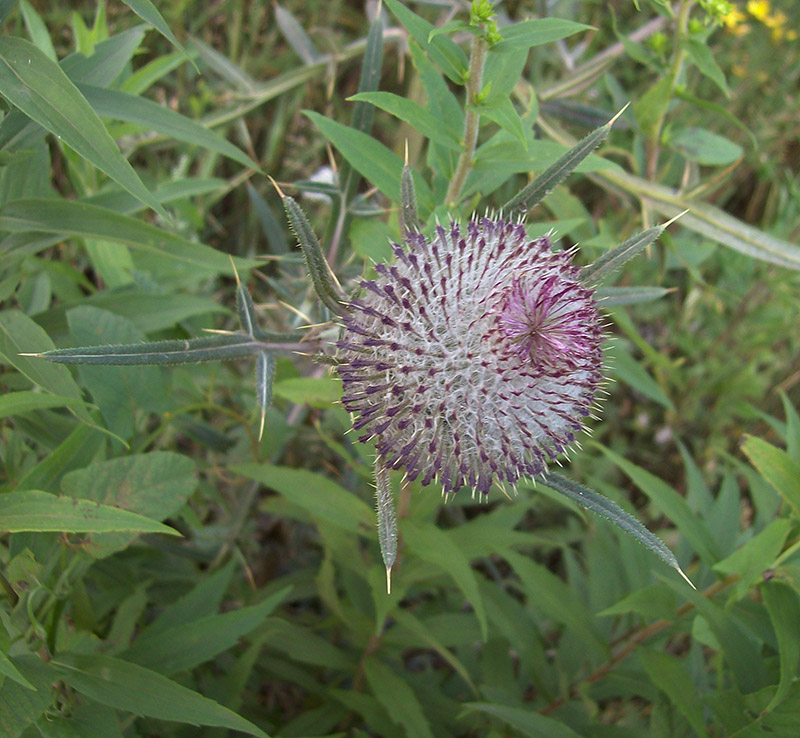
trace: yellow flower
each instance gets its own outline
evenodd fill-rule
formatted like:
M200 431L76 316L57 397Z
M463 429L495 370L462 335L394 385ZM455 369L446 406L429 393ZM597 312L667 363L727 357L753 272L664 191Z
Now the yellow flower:
M765 18L769 17L770 9L769 0L748 0L747 5L747 11L758 20L765 22Z
M721 23L727 28L734 31L746 18L745 14L738 8L733 5L730 10L720 16Z

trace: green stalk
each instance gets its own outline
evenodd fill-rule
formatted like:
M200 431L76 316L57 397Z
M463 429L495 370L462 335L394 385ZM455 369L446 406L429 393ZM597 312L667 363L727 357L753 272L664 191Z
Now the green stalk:
M477 143L480 115L477 108L482 87L483 70L488 46L486 39L482 33L474 36L472 45L468 79L466 85L467 96L463 148L453 177L450 182L445 199L446 204L451 207L455 207L465 181L472 166L472 161Z

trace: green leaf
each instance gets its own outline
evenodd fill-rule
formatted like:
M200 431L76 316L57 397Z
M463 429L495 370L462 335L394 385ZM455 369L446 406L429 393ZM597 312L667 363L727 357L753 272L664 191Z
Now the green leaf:
M635 518L627 513L611 500L586 487L554 473L547 473L542 481L560 494L603 517L637 540L648 549L685 577L673 553L653 534Z
M600 308L604 308L634 304L651 301L659 299L669 293L670 289L666 288L645 286L637 287L625 287L613 286L611 287L602 287L596 290L594 296Z
M705 129L695 127L679 128L671 133L668 142L670 146L688 159L702 165L715 166L722 166L729 165L743 157L743 148L724 136L719 135Z
M384 0L389 9L406 29L417 44L429 54L431 58L451 81L457 84L463 84L468 68L468 61L466 56L459 46L448 37L440 35L430 36L435 30L433 25L414 13L397 0Z
M210 615L170 628L140 635L122 656L126 660L166 675L188 670L215 657L219 654L231 648L243 637L264 623L265 618L288 596L292 588L287 586L256 605L244 607L221 614Z
M0 735L15 738L21 735L27 726L36 721L52 703L53 693L51 686L57 675L51 667L36 655L23 655L9 660L11 664L34 689L5 679L0 690Z
M759 438L747 435L742 449L752 464L791 507L796 517L800 518L800 466L784 451Z
M122 155L100 119L59 65L50 59L34 45L22 39L6 36L0 38L0 94L34 121L52 133L133 195L164 217L168 216L158 201L145 187L132 167Z
M778 687L766 710L770 710L780 703L788 693L797 676L797 665L800 658L800 599L796 590L781 581L774 579L764 582L759 588L762 599L769 615L778 644L778 650L780 658L780 679Z
M81 469L69 472L62 480L61 487L65 494L73 498L112 506L116 509L126 510L153 520L163 520L178 513L197 486L195 465L189 458L172 452L157 451L93 463ZM84 545L84 551L97 558L104 557L127 546L135 537L125 534L89 536Z
M724 574L736 574L740 577L734 586L734 598L742 597L755 584L763 579L764 572L776 566L776 560L782 549L791 526L791 521L784 518L771 521L765 528L726 558L714 565L713 570Z
M364 660L363 666L365 675L371 691L386 710L392 720L405 729L407 735L416 738L434 738L434 733L418 699L406 678L400 676L387 666L373 658Z
M452 150L460 151L462 147L457 138L450 135L447 130L442 128L441 121L416 103L403 97L387 92L375 92L359 93L348 98L351 101L365 101L389 113L397 118L406 122L429 139Z
M621 340L608 340L604 347L604 354L607 358L613 375L627 384L641 394L653 400L668 409L674 410L674 406L670 399L666 396L660 386L632 356Z
M483 713L497 718L515 730L530 738L581 738L580 734L576 733L562 721L539 714L533 711L494 703L469 702L462 705L466 711Z
M342 388L341 381L338 377L331 375L319 378L303 377L285 379L275 383L273 390L276 395L296 404L305 404L319 408L330 407L341 399Z
M403 160L373 138L312 111L303 112L316 125L323 134L340 152L349 163L393 202L399 204L402 171L404 164ZM426 183L418 175L413 178L421 207L429 213L433 208L433 197Z
M579 279L583 283L588 285L595 284L639 253L659 237L667 226L659 225L638 233L602 255L591 264L582 268Z
M141 18L155 27L157 31L161 34L185 55L191 61L187 51L178 41L160 13L150 0L123 0L128 7Z
M169 392L162 370L152 367L141 366L131 367L98 367L84 366L79 369L79 374L84 385L91 393L103 416L110 431L125 440L132 436L134 427L134 416L137 409L161 412L166 411ZM118 315L89 306L83 306L69 310L67 316L72 338L78 345L131 343L145 340L145 336L129 321Z
M322 56L316 48L312 40L292 14L292 13L275 2L274 9L276 22L282 34L295 52L307 65L319 62Z
M0 676L9 678L10 679L26 689L36 691L36 687L27 679L25 678L11 659L4 652L0 652Z
M78 88L99 116L130 122L178 140L216 152L256 171L261 171L257 163L241 150L210 129L168 108L142 97L111 89L80 84Z
M501 29L502 40L492 47L492 51L496 53L502 53L522 48L526 49L556 41L587 30L595 30L594 27L559 18L543 18L523 21L505 27Z
M37 356L52 362L64 364L83 364L109 366L155 365L171 365L241 358L256 355L262 351L293 351L299 349L298 340L291 341L292 336L274 335L278 340L274 343L261 340L262 336L269 335L259 331L259 339L239 333L219 334L193 339L149 342L140 344L70 348L43 352Z
M52 349L54 345L45 332L32 320L22 312L13 310L0 313L0 356L7 363L13 366L33 383L57 396L69 398L74 404L74 414L84 422L92 424L83 400L81 391L66 367L57 367L20 354Z
M126 661L108 656L62 653L52 663L66 683L91 699L117 709L148 717L197 725L204 725L227 728L263 738L269 738L267 734L251 723L225 707L152 671Z
M23 199L7 203L0 208L0 230L15 233L39 232L57 234L61 237L73 236L103 240L125 244L137 250L173 260L177 265L194 270L233 275L230 256L205 245L191 241L131 217L97 206L79 202L60 199ZM247 270L257 265L257 261L235 258L236 267L241 270Z
M34 391L21 391L17 392L10 392L0 397L0 418L27 413L40 409L46 409L56 407L74 407L84 404L82 400Z
M493 99L479 106L477 109L481 116L491 120L513 136L527 149L527 133L524 123L509 97L504 97L497 100Z
M634 105L634 111L635 117L644 136L649 139L654 139L660 135L660 126L669 105L672 94L672 79L668 76L660 78Z
M58 496L35 490L4 493L0 497L0 530L7 532L17 532L28 531L43 532L47 531L76 533L81 532L100 532L119 531L161 533L172 535L180 535L176 530L158 522L118 508L98 504L89 500L82 500Z
M712 52L704 41L694 38L689 38L685 40L684 45L692 61L698 68L702 74L712 80L723 93L727 99L731 96L724 73L716 61Z
M41 17L31 5L25 0L19 0L18 5L24 20L25 25L32 42L49 58L54 61L57 61L57 55L53 46L48 29Z
M467 600L472 606L479 623L483 640L487 640L488 628L486 613L480 593L476 576L470 565L469 561L463 552L446 532L429 523L413 522L404 519L401 523L401 534L407 545L409 551L424 561L432 564L453 578Z
M710 567L722 558L717 545L705 522L690 509L684 498L665 482L602 445L597 444L603 453L629 477L657 508L671 520L704 562Z
M596 129L572 147L531 183L524 188L514 197L502 206L501 211L506 213L516 210L528 210L537 204L574 170L593 151L608 137L615 118L608 123Z
M703 715L704 710L702 702L696 693L692 678L680 660L670 654L643 648L639 648L637 653L652 683L666 694L671 702L689 722L699 736L705 735L706 727Z
M501 553L520 579L522 589L532 606L554 621L561 624L588 649L601 656L608 656L608 647L584 602L558 577L543 566L520 554L506 549Z
M277 491L292 503L306 510L313 518L361 535L372 535L374 531L374 518L372 510L363 501L334 482L320 475L307 470L261 464L235 464L230 467L231 471L257 481Z

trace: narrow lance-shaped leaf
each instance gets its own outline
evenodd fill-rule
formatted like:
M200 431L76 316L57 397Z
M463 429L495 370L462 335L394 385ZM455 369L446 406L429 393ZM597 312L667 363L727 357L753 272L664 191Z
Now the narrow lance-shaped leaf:
M680 567L673 553L666 547L664 543L647 529L635 518L623 510L611 500L593 491L586 487L555 473L548 472L544 476L542 482L569 499L605 518L633 537L675 570L694 588L694 586Z
M589 134L561 157L501 208L502 212L509 213L515 210L521 211L530 209L543 199L556 186L562 181L607 138L614 123L627 107L627 105L606 124Z
M336 314L340 314L345 310L338 285L334 281L332 272L322 252L321 246L302 209L293 198L279 191L291 225L302 251L316 291L325 306Z
M238 283L236 294L237 311L241 327L244 332L251 337L255 335L257 328L254 303L245 285Z
M579 278L581 282L587 285L594 285L632 258L657 239L671 223L684 214L682 213L663 224L652 227L636 234L621 244L602 255L594 262L582 269Z
M257 330L255 336L238 333L218 334L194 339L161 341L127 345L96 346L54 350L30 355L40 357L52 362L66 364L118 365L168 365L232 359L255 355L265 351L293 352L310 348L310 344L301 344L301 334L272 334Z
M595 299L602 308L627 305L651 301L659 299L669 293L671 289L652 286L643 286L639 287L634 286L630 287L606 287L595 290Z
M270 405L272 400L274 378L276 366L275 356L263 350L257 357L256 372L257 397L261 413L259 435L259 440L262 438L265 421L266 412Z
M397 547L397 530L396 517L389 473L380 458L376 458L374 469L376 489L375 495L378 524L379 541L382 558L385 564L387 581L387 593L391 593L391 570L396 559Z
M420 231L415 188L411 171L408 162L408 154L406 149L406 162L401 174L401 206L400 217L401 232L406 233Z

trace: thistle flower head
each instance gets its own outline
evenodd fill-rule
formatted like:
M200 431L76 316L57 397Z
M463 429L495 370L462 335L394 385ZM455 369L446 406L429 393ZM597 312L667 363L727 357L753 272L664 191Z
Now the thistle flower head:
M374 439L379 457L387 468L404 469L411 480L420 477L424 485L438 477L446 493L466 485L486 495L493 482L516 484L521 477L538 475L574 441L592 407L602 379L601 326L592 291L578 282L571 251L553 252L548 237L530 240L521 224L487 217L470 221L465 228L456 223L438 227L432 240L412 231L403 246L394 244L395 265L377 264L378 279L361 281L362 294L351 302L339 346L342 362L338 369L344 385L343 405L354 415L354 429L361 431L360 441Z

